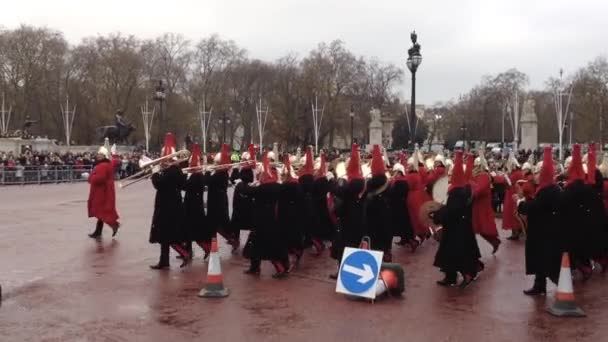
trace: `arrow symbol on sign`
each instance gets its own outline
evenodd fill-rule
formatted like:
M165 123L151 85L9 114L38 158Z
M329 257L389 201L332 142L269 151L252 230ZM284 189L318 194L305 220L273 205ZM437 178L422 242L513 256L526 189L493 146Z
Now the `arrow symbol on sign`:
M358 268L347 264L346 263L343 267L343 271L354 274L360 277L357 281L358 282L362 284L366 283L374 278L374 274L371 268L372 267L367 264L363 264L363 269Z

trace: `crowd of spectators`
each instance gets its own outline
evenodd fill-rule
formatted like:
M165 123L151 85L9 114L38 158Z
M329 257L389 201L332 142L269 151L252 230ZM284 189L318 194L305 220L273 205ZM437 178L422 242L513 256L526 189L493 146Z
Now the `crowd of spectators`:
M11 152L4 152L0 151L0 183L12 183L68 181L73 180L86 179L87 175L91 172L95 162L95 153L69 153L62 154L50 152L36 151L27 150L22 153L18 154ZM139 166L138 162L140 157L138 153L129 154L114 156L115 160L116 179L121 179L133 174L139 170Z

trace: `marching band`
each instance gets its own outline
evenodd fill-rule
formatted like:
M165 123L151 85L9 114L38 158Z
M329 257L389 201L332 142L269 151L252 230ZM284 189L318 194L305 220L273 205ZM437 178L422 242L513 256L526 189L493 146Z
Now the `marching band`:
M478 278L484 267L476 235L491 244L494 255L501 245L495 215L502 215L502 228L512 232L508 240L516 241L525 236L526 274L535 276L533 287L523 292L527 295L546 294L546 279L557 282L562 251L571 253L573 269L579 270L585 280L590 278L594 264L608 270L608 154L598 167L595 145L591 144L583 158L581 145L575 145L563 168L554 160L551 148L545 148L542 161L535 163L533 158L521 165L512 152L503 165L486 160L484 149L475 154L456 151L453 160L441 154L424 157L418 147L409 158L402 152L391 162L381 146L373 145L370 161L362 161L358 145L352 144L350 158L328 162L323 151L315 160L311 146L306 148L304 156L286 154L280 155L276 143L272 151L259 151L251 144L236 164L231 161L227 144L213 156L201 155L199 144L192 144L187 151L175 151L175 137L168 132L160 159L142 161L143 170L136 178L126 180L123 187L148 177L157 191L149 241L161 245L159 262L150 268L163 269L169 268L169 251L173 248L182 260L182 268L193 262L193 243L203 248L205 260L210 252L212 238L219 234L232 246L233 253L239 250L241 230L250 231L241 253L251 261L246 274L258 276L262 260L270 261L275 269L274 278L284 278L299 265L306 249L313 248L315 257L322 256L328 243L331 257L339 262L345 247L358 247L364 237L370 237L372 249L384 251L384 262L391 262L393 255L393 239L413 253L432 236L439 241L434 263L446 276L436 283L442 286L467 286ZM99 189L107 157L107 147L99 152L99 163L89 180L91 184L89 215L98 219L97 230L90 236L99 238L104 221L117 231L119 218L114 208L99 210ZM236 184L232 199L233 214L229 215L228 183Z

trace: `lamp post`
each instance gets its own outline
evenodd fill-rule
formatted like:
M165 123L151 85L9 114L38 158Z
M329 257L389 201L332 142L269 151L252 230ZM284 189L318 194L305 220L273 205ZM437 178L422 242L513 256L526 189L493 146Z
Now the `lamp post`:
M351 105L350 110L350 115L349 113L350 119L351 138L351 146L353 145L354 141L354 115L355 117L354 109L353 105Z
M226 112L224 112L222 118L219 119L219 123L223 125L223 131L222 140L222 144L226 143L225 142L226 132L226 126L227 124L230 125L231 121L227 116Z
M406 64L412 75L411 105L410 115L411 119L409 120L410 124L410 139L413 143L415 141L416 127L416 101L415 95L416 77L416 72L418 68L422 61L422 57L420 51L421 46L417 42L417 35L415 31L413 31L410 36L413 45L408 51L408 56Z
M153 98L154 100L158 102L159 106L159 115L160 127L165 127L165 123L163 111L163 102L165 101L166 97L165 88L164 88L162 80L159 80L157 85L155 89L155 94ZM163 132L159 130L159 146L162 146L162 142Z

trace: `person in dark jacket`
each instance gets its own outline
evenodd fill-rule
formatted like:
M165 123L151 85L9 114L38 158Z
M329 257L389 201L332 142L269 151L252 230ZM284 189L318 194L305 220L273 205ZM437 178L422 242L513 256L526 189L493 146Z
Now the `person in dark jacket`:
M250 230L252 226L253 199L248 194L248 189L250 185L254 180L253 168L254 169L256 165L255 151L253 144L250 144L248 150L241 157L241 161L250 161L250 163L241 166L235 188L234 188L232 205L233 207L230 225L230 229L227 233L228 236L240 245L240 232L243 230Z
M244 272L247 274L260 275L261 260L267 260L271 261L277 271L272 278L283 278L287 276L289 271L289 260L287 246L286 236L279 226L277 214L277 207L280 191L280 186L271 171L270 164L266 153L264 153L262 158L263 164L263 170L259 176L259 180L249 190L254 200L254 210L253 215L254 229L249 233L253 235L250 241L252 246L250 256L250 268Z
M534 284L530 289L523 291L527 295L538 295L546 293L546 278L550 279L557 284L561 263L561 247L559 239L561 233L560 229L561 219L559 208L560 202L560 190L554 180L555 174L553 164L551 146L545 147L543 161L537 165L537 192L533 199L518 198L518 195L514 195L518 201L517 210L523 215L527 215L527 232L525 244L526 275L535 275Z
M340 203L337 213L339 223L339 227L334 240L332 244L331 257L340 263L345 247L358 247L362 239L366 233L365 204L366 194L366 183L362 173L358 147L357 144L353 144L351 150L351 155L346 168L346 174L347 180L339 180L337 186L332 189L333 194ZM337 272L329 277L333 278L337 278Z
M299 169L298 176L298 180L303 193L302 210L302 218L304 229L305 247L313 246L316 251L316 255L320 255L326 247L318 237L317 233L319 230L320 223L317 211L315 207L313 196L314 186L314 166L312 146L308 146L306 149L304 166Z
M480 269L480 252L472 225L472 190L465 180L463 169L463 159L462 152L458 151L455 156L454 165L446 205L431 215L435 223L443 226L440 244L435 256L434 266L438 267L445 274L445 278L436 283L442 286L455 286L457 282L457 274L462 273L463 280L460 286L463 288L470 284L476 277Z
M228 171L229 166L222 168L222 166L230 164L230 158L227 144L223 144L220 152L215 155L214 160L217 168L214 170L205 174L205 183L207 186L207 224L213 238L218 233L224 237L232 247L234 252L239 246L239 239L228 234L230 222L227 190L229 178Z
M319 169L315 172L312 196L312 200L314 207L314 211L318 217L318 226L314 230L312 236L312 241L315 248L319 253L325 250L325 241L331 241L335 233L335 228L331 219L328 207L328 195L330 183L327 177L327 169L325 152L321 151L319 158L320 158Z
M407 200L409 188L406 175L405 168L407 161L405 154L401 153L399 162L393 165L393 175L390 187L387 195L390 214L390 219L393 235L402 239L395 243L402 246L409 245L413 253L419 245L418 241L415 239L407 204Z
M280 230L281 239L286 241L289 253L295 256L295 262L290 265L293 267L297 267L303 254L304 248L304 237L303 233L305 228L301 216L301 210L304 197L302 190L298 182L298 178L295 173L291 164L289 155L285 154L283 159L282 180L277 209L278 213L278 222Z
M208 257L211 247L211 240L214 236L207 227L207 225L204 208L203 196L205 188L205 178L201 170L199 171L192 171L188 179L184 184L184 192L185 190L184 200L185 228L187 241L184 248L193 256L192 242L196 242L203 250L205 254L204 259ZM189 168L201 167L200 158L200 145L195 143L192 146L192 154L190 159Z
M385 163L382 156L379 145L374 145L372 150L371 173L371 177L367 181L367 192L365 205L366 221L366 230L371 240L371 243L374 249L383 251L383 262L392 262L392 255L391 250L392 246L393 234L390 218L390 213L388 203L387 191L390 183L386 175Z
M183 248L183 243L187 240L183 224L183 218L184 214L182 201L181 190L184 186L186 178L179 166L169 161L167 161L160 165L160 171L156 170L151 179L153 185L156 190L155 203L149 241L151 243L159 243L161 246L160 258L158 264L149 267L156 270L169 268L169 251L171 247L183 257L182 268L191 262L191 255ZM175 139L171 133L167 133L163 150L162 156L167 156L175 151Z
M592 271L591 260L600 258L605 255L607 243L606 232L601 207L601 200L594 189L585 183L585 175L582 164L581 146L577 144L573 146L572 160L568 168L568 180L563 192L561 210L564 220L565 227L563 242L566 246L566 250L570 252L571 259L574 267L582 273L585 280L591 277Z

